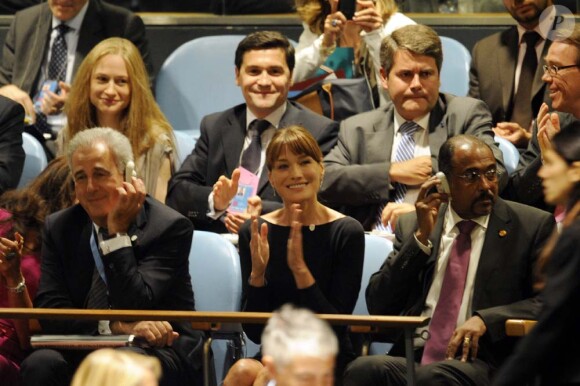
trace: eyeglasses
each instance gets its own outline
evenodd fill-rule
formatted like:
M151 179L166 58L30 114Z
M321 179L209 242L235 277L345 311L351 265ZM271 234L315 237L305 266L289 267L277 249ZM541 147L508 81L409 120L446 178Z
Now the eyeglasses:
M462 179L467 183L471 184L476 182L480 180L482 174L488 182L493 182L497 181L499 174L496 169L491 169L482 173L476 170L468 171L461 175L456 176Z
M551 77L557 76L559 71L562 70L575 67L579 67L578 63L573 65L562 66L550 65L543 65L543 67L544 73L548 73Z

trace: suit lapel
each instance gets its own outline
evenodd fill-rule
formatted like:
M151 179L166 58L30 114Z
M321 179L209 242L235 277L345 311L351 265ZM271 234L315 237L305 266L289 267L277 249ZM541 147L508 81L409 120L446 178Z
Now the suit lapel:
M444 119L445 115L446 105L445 95L441 94L435 106L431 112L429 119L428 136L429 146L431 154L431 158L433 165L433 170L439 170L437 160L440 147L449 137L452 128L448 129L447 123Z
M43 40L38 36L46 37L45 44L33 44L32 52L29 53L29 57L31 65L29 74L40 74L41 67L44 62L49 45L52 26L52 15L47 4L41 9L38 21L39 24L37 28L34 28L34 35L29 37L31 39L36 39ZM31 90L35 90L37 86L36 84L39 80L38 76L34 75L22 80L29 85L27 86L23 86L24 89Z
M76 49L73 74L76 74L78 68L90 50L101 41L105 38L104 26L100 17L101 12L100 11L101 5L96 1L89 1L88 8L80 28L77 50Z
M497 60L498 60L497 66L499 75L499 81L502 86L502 99L504 111L505 111L507 117L511 112L510 104L512 97L514 84L515 72L517 62L519 46L517 27L513 27L501 34L501 44L498 48Z
M246 108L244 104L235 108L232 114L228 115L226 122L219 126L212 128L221 134L221 149L224 153L224 156L226 168L226 174L230 176L234 169L239 166L240 158L246 134ZM213 135L218 135L217 133Z

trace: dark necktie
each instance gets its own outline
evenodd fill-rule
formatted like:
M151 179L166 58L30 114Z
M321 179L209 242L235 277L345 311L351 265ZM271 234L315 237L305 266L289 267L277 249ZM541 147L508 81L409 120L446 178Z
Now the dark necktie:
M270 123L266 120L255 119L250 125L251 140L247 149L243 152L241 160L241 166L253 173L256 174L260 166L262 149L261 136L266 129L270 127Z
M528 130L533 117L532 106L532 88L537 66L537 55L535 47L538 41L541 37L537 32L533 31L524 33L523 39L526 43L526 49L519 78L517 91L514 97L513 112L510 120L517 123L523 128Z
M70 31L70 27L63 23L61 23L56 27L57 35L54 40L51 51L51 56L48 68L48 80L63 81L66 77L67 55L67 44L65 38L66 33Z
M460 233L455 239L452 246L439 297L429 325L429 331L430 339L426 341L421 364L427 364L440 361L445 359L448 343L456 326L465 286L471 251L471 232L477 224L472 221L462 221L457 224Z
M87 298L87 309L109 309L108 290L106 285L100 275L96 265L95 266L92 278L92 283ZM99 234L102 237L108 234L106 229L101 227L99 230Z
M420 129L419 125L412 121L406 121L400 126L399 131L402 135L401 139L396 150L395 158L394 162L401 162L410 160L414 157L415 143L414 134ZM407 186L396 182L393 184L394 188L394 192L392 201L399 203L404 201L405 195L407 191ZM383 225L381 220L382 212L387 203L386 202L379 206L379 211L377 214L377 221L374 229L383 230L389 229Z

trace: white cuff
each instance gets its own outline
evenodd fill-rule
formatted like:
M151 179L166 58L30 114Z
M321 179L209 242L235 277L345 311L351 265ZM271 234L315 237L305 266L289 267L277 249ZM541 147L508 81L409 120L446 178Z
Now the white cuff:
M432 243L429 239L427 245L425 245L418 240L415 234L413 234L416 242L419 247L425 254L430 255L433 247Z
M100 248L103 255L106 255L119 249L132 246L131 240L127 234L123 233L117 233L115 237L100 242Z
M216 220L220 218L226 211L227 210L217 211L215 210L213 198L213 192L211 192L208 197L208 211L206 214L206 216L214 220Z

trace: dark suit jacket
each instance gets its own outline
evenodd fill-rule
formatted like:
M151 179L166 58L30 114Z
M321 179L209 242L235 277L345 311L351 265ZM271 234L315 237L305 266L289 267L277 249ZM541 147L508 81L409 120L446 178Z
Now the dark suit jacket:
M494 127L498 122L510 121L512 113L514 83L518 52L518 36L517 27L514 26L502 32L491 35L477 42L473 49L470 76L469 96L483 100L489 107L492 114ZM532 87L532 107L533 117L537 115L542 102L551 103L545 85L541 79L543 72L543 59L550 45L550 40L546 40L541 57L538 63Z
M25 158L25 154L22 145L22 135L24 124L24 110L21 105L3 96L0 96L0 194L17 186L22 173Z
M246 105L242 104L226 111L209 115L203 118L201 125L201 134L192 153L186 159L179 170L170 181L166 200L167 204L192 220L196 229L222 233L228 232L222 221L209 219L206 215L208 211L208 198L214 183L223 175L230 177L234 169L239 166L239 160L246 134ZM294 102L288 102L286 111L279 124L280 128L295 124L300 125L308 129L317 141L323 153L328 153L335 143L338 130L338 123L313 112ZM258 188L258 194L262 199L264 214L280 207L280 198L276 196L268 181L266 168L263 169Z
M337 145L333 149L325 158L326 172L320 198L333 206L345 206L340 211L360 221L366 230L370 230L374 223L379 206L390 199L392 187L389 175L391 164L391 153L394 136L394 105L390 102L385 106L372 111L356 115L342 122ZM429 120L429 144L434 174L438 171L438 156L441 145L450 137L460 134L474 135L490 145L498 162L498 168L502 173L500 187L504 186L507 181L501 150L495 145L491 128L491 117L485 104L475 99L464 97L456 97L449 94L441 94L438 102L431 112Z
M52 15L47 3L45 2L17 13L5 38L0 66L0 87L9 84L14 84L32 96L36 95L36 89L41 70L41 66L45 59L50 39ZM100 0L89 0L89 5L81 27L74 65L73 76L85 57L92 48L101 41L110 37L123 37L133 42L139 49L150 73L152 69L150 56L145 36L145 28L141 18L122 8L105 3Z
M517 203L498 199L491 213L476 274L472 302L473 312L479 315L485 322L487 330L482 339L479 357L497 366L511 351L514 343L505 336L505 320L512 317L530 318L537 314L539 307L533 288L533 271L536 255L552 232L555 225L554 218L549 213ZM438 256L446 208L445 204L440 210L438 219L433 232L430 237L433 247L430 255L425 254L419 247L413 235L417 227L416 213L409 213L400 218L396 227L396 239L393 251L379 271L371 276L366 292L367 303L370 314L419 316L423 310L428 292L432 283L434 270ZM394 352L399 352L400 344Z
M537 318L538 322L532 331L519 343L514 354L506 363L497 376L494 385L498 386L503 385L510 386L529 385L536 375L541 375L543 385L580 385L580 355L572 350L563 348L573 342L580 342L580 331L577 327L580 323L580 310L578 306L578 299L580 295L579 275L580 269L580 218L576 218L575 222L563 230L551 254L546 273L546 285L541 295L542 303L542 308Z
M188 261L193 231L191 223L181 215L148 196L143 207L128 232L133 244L133 248L122 248L103 256L111 306L114 309L179 310L195 310ZM49 216L46 220L43 241L40 285L34 303L35 307L52 308L85 308L95 266L89 239L94 232L93 223L79 204ZM171 347L185 362L192 366L191 371L200 371L202 351L202 333L194 330L186 323L172 323L172 327L181 335ZM41 320L43 334L96 334L98 321Z

